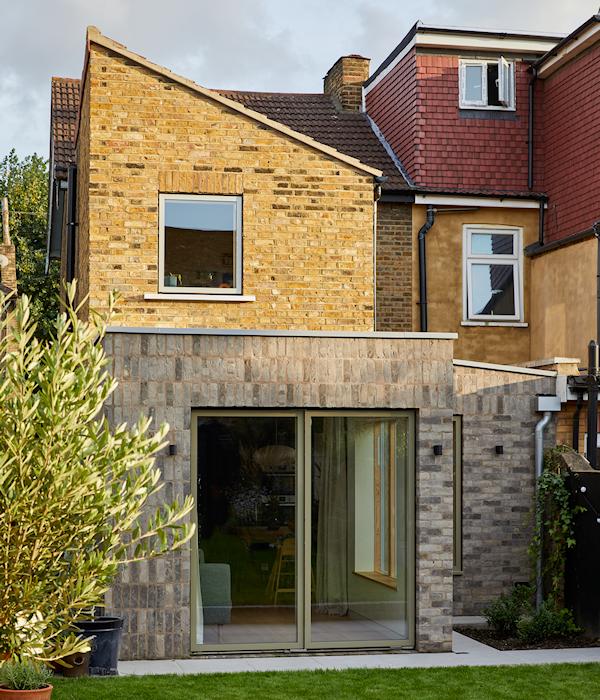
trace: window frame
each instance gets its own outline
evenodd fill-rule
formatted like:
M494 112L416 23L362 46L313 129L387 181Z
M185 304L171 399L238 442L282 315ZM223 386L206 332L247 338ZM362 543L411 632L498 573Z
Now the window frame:
M523 300L524 296L523 279L522 228L480 224L469 224L463 226L463 321L500 322L522 322L524 315ZM509 315L476 314L470 312L473 307L472 300L473 285L472 280L472 267L476 264L488 264L509 265L513 266L513 289L515 314ZM476 233L506 235L513 235L513 254L490 254L472 253L471 246L472 236Z
M160 294L166 294L222 295L240 296L243 294L242 281L242 195L181 194L159 193L159 213L158 246L159 259L158 264L158 289ZM235 202L235 220L233 263L233 274L234 284L233 288L207 287L195 287L181 286L173 287L165 285L165 206L167 201L196 201L219 202Z
M506 59L502 55L497 59L479 59L471 58L459 59L459 108L471 110L516 111L516 78L515 61ZM470 65L482 66L482 101L470 101L465 99L466 89L466 68ZM502 92L507 89L509 98L507 104L497 105L488 105L488 96L487 68L488 64L498 64L498 88L499 98L502 99ZM508 69L510 78L507 88L505 84Z
M452 416L453 438L453 575L459 575L463 573L463 416L458 414Z

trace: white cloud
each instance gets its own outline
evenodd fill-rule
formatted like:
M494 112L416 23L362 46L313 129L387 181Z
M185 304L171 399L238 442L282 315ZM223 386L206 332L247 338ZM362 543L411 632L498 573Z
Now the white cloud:
M374 68L393 48L417 19L439 24L568 32L597 10L597 0L505 0L501 3L484 0L455 0L451 3L435 0L255 0L114 0L30 0L2 4L3 40L0 44L0 64L3 68L0 84L0 156L14 146L22 155L33 151L47 154L50 75L81 75L86 24L95 24L108 35L152 59L209 87L267 90L320 91L322 76L340 54L357 52L372 57Z

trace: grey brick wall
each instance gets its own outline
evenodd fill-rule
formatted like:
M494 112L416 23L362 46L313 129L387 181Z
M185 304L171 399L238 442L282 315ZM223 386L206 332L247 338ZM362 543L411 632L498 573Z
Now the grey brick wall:
M454 412L463 416L463 573L454 577L454 615L477 615L495 597L510 590L515 582L529 581L531 572L527 550L532 534L532 512L534 492L534 428L541 416L536 410L536 394L555 392L555 378L521 373L455 366L454 376ZM548 445L553 444L555 427L553 421L547 429ZM504 454L496 455L495 445L503 445Z
M277 337L221 335L109 333L105 343L115 377L121 382L106 408L110 421L135 421L141 412L152 416L157 424L166 421L171 425L170 440L179 446L176 457L161 456L157 461L166 482L165 499L190 493L190 421L192 408L207 407L380 408L417 409L416 504L416 645L419 650L440 651L451 649L452 579L452 341L428 339ZM107 597L107 609L125 616L122 659L188 657L190 646L190 553L187 549L154 562L140 564L126 569ZM443 456L433 457L432 445L444 444Z

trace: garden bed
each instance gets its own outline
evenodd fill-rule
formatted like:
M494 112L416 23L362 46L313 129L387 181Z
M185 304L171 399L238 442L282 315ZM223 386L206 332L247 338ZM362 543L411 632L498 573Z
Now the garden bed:
M516 637L503 638L491 629L479 627L456 627L455 631L465 635L477 641L502 651L515 650L553 649L568 648L577 648L600 647L600 639L585 637L581 635L577 635L572 637L562 637L549 639L533 644L526 643Z

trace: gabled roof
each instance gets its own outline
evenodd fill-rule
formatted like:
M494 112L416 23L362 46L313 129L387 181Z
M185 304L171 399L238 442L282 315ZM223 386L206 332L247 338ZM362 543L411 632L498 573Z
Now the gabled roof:
M293 129L383 172L387 179L382 188L388 190L408 189L407 183L371 126L370 120L365 113L345 111L341 110L334 99L330 95L319 93L277 93L217 90L220 94Z
M296 130L283 123L268 117L264 114L246 106L240 102L229 98L217 91L210 90L199 85L191 80L176 74L164 67L154 63L142 56L131 51L121 44L105 36L96 27L88 27L87 36L87 42L88 46L92 43L102 46L153 72L163 76L207 98L225 106L312 148L373 176L382 176L382 170L369 165L352 156L346 154L329 145L321 142L306 134Z
M51 148L50 159L55 172L50 174L55 176L59 179L66 179L68 165L75 161L75 152L77 125L80 95L80 80L72 78L53 77L51 84Z

